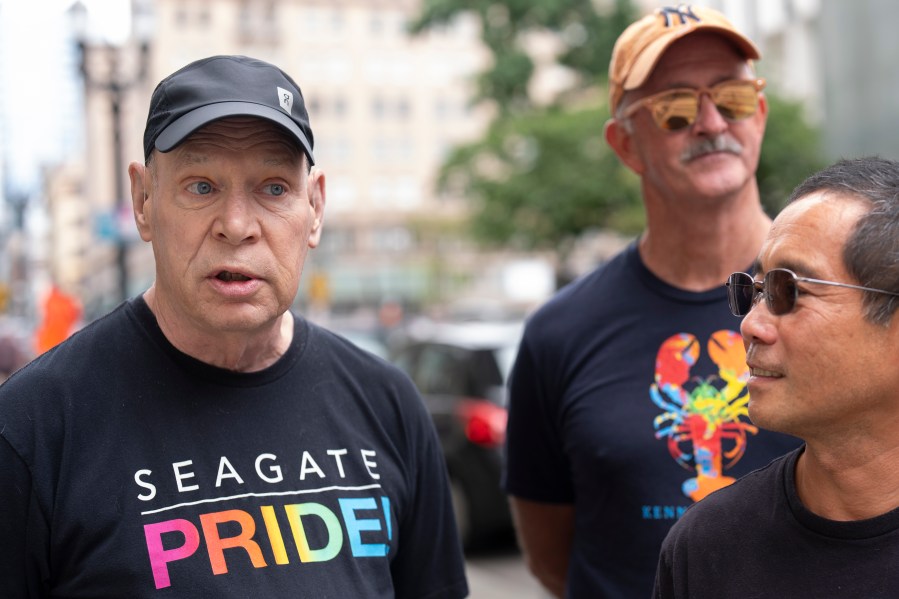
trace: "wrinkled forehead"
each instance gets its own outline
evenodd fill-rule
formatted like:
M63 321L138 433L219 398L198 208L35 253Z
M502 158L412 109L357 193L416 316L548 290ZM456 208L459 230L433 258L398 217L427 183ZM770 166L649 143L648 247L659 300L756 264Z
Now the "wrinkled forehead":
M282 127L270 120L247 116L238 116L220 119L207 124L191 134L184 142L188 143L194 141L207 139L211 137L218 136L238 144L245 140L254 141L272 141L282 143L301 153L304 151L302 147L290 133Z
M281 156L284 161L300 163L305 154L294 137L278 125L267 120L251 117L231 117L211 122L190 134L185 141L170 152L173 157L179 157L188 154L226 152L253 154L269 156Z

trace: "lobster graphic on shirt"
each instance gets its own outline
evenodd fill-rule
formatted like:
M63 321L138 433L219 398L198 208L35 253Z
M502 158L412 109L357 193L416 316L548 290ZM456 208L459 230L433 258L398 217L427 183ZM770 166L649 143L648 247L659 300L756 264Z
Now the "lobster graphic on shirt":
M749 396L746 388L749 372L745 359L745 351L740 334L729 330L720 330L713 333L707 343L708 356L718 368L718 374L707 377L690 377L690 372L699 358L701 347L696 337L685 332L674 335L663 342L657 354L655 366L655 381L650 388L650 397L654 403L665 411L654 419L655 435L658 440L666 437L669 451L674 459L687 470L695 470L696 475L684 482L682 488L685 495L696 501L736 480L723 472L737 463L744 454L747 444L747 433L756 434L759 430L747 421Z

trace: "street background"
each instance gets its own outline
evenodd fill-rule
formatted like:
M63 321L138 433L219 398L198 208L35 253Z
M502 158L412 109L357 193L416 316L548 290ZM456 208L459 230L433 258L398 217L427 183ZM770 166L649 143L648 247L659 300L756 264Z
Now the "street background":
M472 555L466 561L466 570L472 599L549 599L549 595L543 591L538 583L527 571L518 551L513 546L506 546Z
M539 3L391 0L0 0L0 378L152 284L153 264L149 246L138 240L130 212L126 173L128 162L142 159L141 137L150 93L161 78L193 60L212 54L246 54L276 63L300 82L315 134L315 161L327 173L328 196L322 245L311 254L294 309L391 359L391 340L420 321L518 323L568 281L596 267L632 240L643 225L638 186L601 141L606 117L604 73L612 43L626 21L661 4L647 0L549 0ZM899 73L897 69L899 4L886 0L720 0L697 3L716 7L759 44L771 109L759 177L766 209L775 214L794 184L830 159L870 154L899 159ZM468 571L473 598L545 599L513 545L469 554ZM481 396L484 419L469 443L494 463L503 440L501 393ZM464 339L459 347L492 352L500 372L508 366L508 346L500 339Z

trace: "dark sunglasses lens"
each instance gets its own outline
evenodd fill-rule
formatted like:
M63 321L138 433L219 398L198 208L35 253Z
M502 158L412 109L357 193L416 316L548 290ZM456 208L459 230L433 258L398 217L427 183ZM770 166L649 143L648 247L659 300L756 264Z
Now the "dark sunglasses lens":
M795 304L796 294L796 280L790 272L780 269L775 269L768 272L765 276L765 289L769 308L772 313L776 315L786 314L792 310Z
M665 130L672 131L683 129L689 126L695 121L698 107L698 99L697 94L683 91L675 91L656 101L653 112L654 119L659 127Z
M750 82L727 82L714 88L712 94L713 100L720 114L726 118L733 120L739 120L747 118L756 112L758 103L758 96L755 86Z
M754 287L754 282L752 277L745 273L734 273L729 276L727 283L729 307L734 315L739 316L745 316L751 308L753 303Z

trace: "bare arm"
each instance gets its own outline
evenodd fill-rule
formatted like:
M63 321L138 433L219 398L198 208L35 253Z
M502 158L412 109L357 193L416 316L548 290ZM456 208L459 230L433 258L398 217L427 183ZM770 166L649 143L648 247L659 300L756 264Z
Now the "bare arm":
M531 573L555 596L560 598L564 596L574 528L574 506L570 504L555 504L530 501L515 497L510 497L510 503L515 524L519 543L523 552L526 564Z

